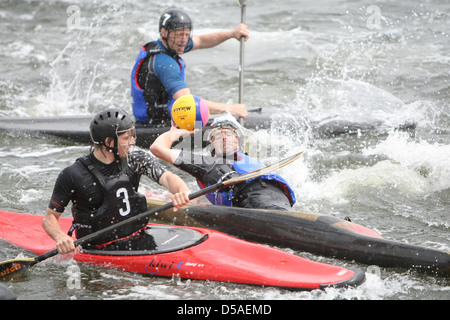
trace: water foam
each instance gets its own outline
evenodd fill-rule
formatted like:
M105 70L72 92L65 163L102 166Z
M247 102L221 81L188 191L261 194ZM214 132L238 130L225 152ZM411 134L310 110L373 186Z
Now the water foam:
M450 189L450 163L448 159L450 159L450 145L429 142L422 140L411 140L407 133L395 132L388 136L388 138L372 148L367 149L364 153L367 155L372 154L380 155L388 157L394 163L398 169L410 172L409 176L405 177L404 182L409 183L406 177L416 176L418 180L422 180L422 187L424 192L433 192Z

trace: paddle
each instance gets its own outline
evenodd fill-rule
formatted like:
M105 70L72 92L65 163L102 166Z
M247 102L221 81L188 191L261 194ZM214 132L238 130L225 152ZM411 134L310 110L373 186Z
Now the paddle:
M265 167L251 172L213 185L198 191L188 196L191 200L217 190L224 187L233 185L237 183L252 179L276 170L285 166L300 158L303 154L302 151L291 156ZM173 208L174 204L170 202L163 205L130 218L115 224L74 241L75 247L89 242L107 233L136 221L146 219L158 212ZM30 267L46 259L58 254L58 249L53 250L33 258L20 258L4 261L0 263L0 278L4 278L22 270L25 268Z
M240 74L239 79L239 103L242 104L243 102L243 86L244 88L243 82L244 60L244 45L245 41L244 37L241 37L240 42L240 61L239 70ZM245 17L246 5L248 1L249 0L237 0L238 4L241 9L241 23L245 23ZM242 126L244 121L243 118L239 118L239 121Z

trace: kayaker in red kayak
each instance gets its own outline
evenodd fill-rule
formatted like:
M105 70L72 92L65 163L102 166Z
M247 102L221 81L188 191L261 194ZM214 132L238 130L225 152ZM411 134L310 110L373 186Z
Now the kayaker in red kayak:
M156 156L172 164L195 177L200 187L204 188L224 180L256 170L263 167L259 161L246 155L243 151L244 138L242 128L232 116L220 116L214 120L211 130L206 134L209 145L210 155L199 154L183 149L172 149L172 144L181 136L194 133L172 127L171 130L159 136L150 147L151 152ZM284 210L291 210L295 202L295 194L284 178L273 172L245 182L239 183L229 188L222 189L216 192L206 195L209 201L213 204L249 208Z
M155 157L144 151L132 151L136 141L133 118L121 109L113 108L101 112L95 115L90 125L91 138L94 144L92 152L88 155L78 158L74 164L65 168L59 175L56 181L49 205L42 224L46 232L56 241L56 245L60 253L67 253L74 250L73 238L61 230L58 221L68 204L72 200L72 213L74 220L73 225L69 233L75 232L76 237L79 238L140 213L147 211L147 204L145 196L137 192L141 177L145 175L166 188L173 194L172 199L176 209L188 203L190 190L182 179L162 166ZM95 249L116 250L136 250L151 249L154 245L153 237L144 232L147 225L147 219L124 227L97 239L91 244Z

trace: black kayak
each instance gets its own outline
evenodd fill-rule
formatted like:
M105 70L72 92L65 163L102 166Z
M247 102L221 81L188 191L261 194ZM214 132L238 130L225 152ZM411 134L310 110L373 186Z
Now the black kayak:
M53 139L57 138L66 141L83 144L91 144L89 126L93 116L91 115L76 115L74 116L40 117L16 118L0 118L0 130L12 135L26 135L32 137L36 137ZM159 135L170 129L170 123L158 125L136 125L137 143L138 146L148 148ZM249 115L245 121L245 128L254 130L271 128L270 113L262 112L261 109L255 109ZM198 146L197 141L202 141L201 135L197 136L193 139ZM206 130L213 120L212 116L205 128Z
M83 144L91 144L89 129L89 125L93 115L75 115L73 116L37 117L7 118L0 118L0 130L13 135L25 135L33 137L48 138L52 139L56 138L66 141ZM384 126L382 122L370 123L359 123L343 120L332 120L321 122L306 122L299 119L297 125L301 126L304 130L310 129L315 136L323 138L334 137L345 134L360 134L378 132L384 132L391 129ZM274 115L280 114L279 110L267 108L256 108L249 111L248 116L244 122L244 127L253 131L270 129L274 121ZM159 135L170 129L170 123L162 125L136 125L137 139L137 145L141 147L148 148ZM397 128L401 130L414 130L416 125L408 123ZM196 146L204 145L200 134L194 136L193 141ZM276 122L279 125L284 125L289 126L290 119L286 119L286 121ZM208 129L215 115L212 115L205 129Z
M433 249L386 239L375 231L347 220L331 216L312 213L238 208L221 206L206 205L204 206L188 206L181 208L175 213L171 210L159 212L156 218L168 223L211 228L248 241L257 242L279 247L308 252L327 257L349 260L364 264L384 267L403 268L449 276L450 272L450 253ZM149 208L160 206L164 202L147 199Z

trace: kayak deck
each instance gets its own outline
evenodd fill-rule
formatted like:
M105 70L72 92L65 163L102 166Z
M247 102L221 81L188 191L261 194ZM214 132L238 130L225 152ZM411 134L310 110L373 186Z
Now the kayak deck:
M167 226L154 224L149 224L159 248L155 250L122 253L118 252L83 251L68 256L80 262L114 268L146 275L169 277L177 276L183 279L207 280L302 290L309 290L325 288L331 286L336 287L355 286L361 284L366 277L360 269L351 269L313 261L270 247L241 240L217 231L200 228ZM0 238L37 254L41 254L54 249L54 242L41 227L42 216L29 214L0 211ZM59 218L60 224L64 232L70 228L73 219L67 218Z

